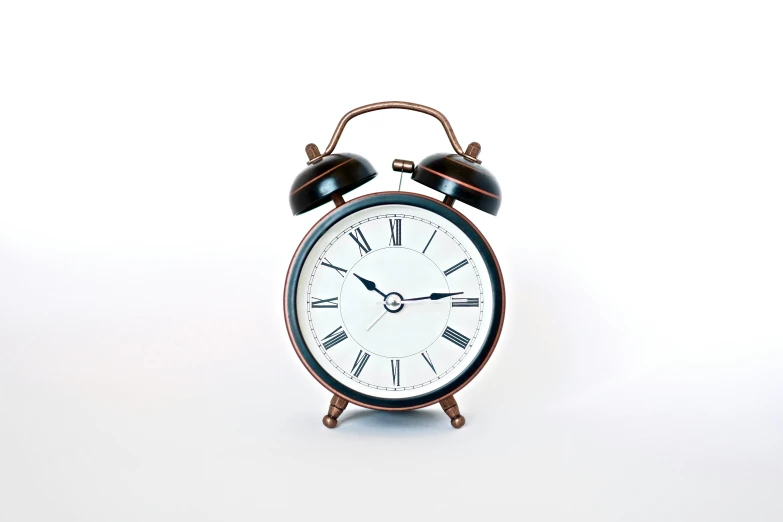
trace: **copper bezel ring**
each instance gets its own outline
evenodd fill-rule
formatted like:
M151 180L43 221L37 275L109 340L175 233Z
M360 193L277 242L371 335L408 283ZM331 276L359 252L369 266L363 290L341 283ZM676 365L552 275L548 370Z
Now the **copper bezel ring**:
M466 386L484 367L494 351L501 333L505 314L505 288L501 270L495 254L486 239L471 221L450 206L430 197L408 192L379 192L355 199L336 208L321 219L311 228L300 243L292 259L287 272L283 303L285 320L289 338L299 359L311 375L332 393L354 404L375 410L397 411L417 409L432 405L456 393ZM296 315L296 288L300 274L293 272L295 266L303 264L305 258L323 231L341 219L360 210L386 204L405 204L433 211L450 221L464 231L474 243L487 265L495 296L495 311L487 338L475 360L459 375L441 388L423 395L401 399L378 398L355 391L336 381L317 363L305 344ZM395 402L406 403L400 406L382 404ZM334 381L334 386L326 381Z

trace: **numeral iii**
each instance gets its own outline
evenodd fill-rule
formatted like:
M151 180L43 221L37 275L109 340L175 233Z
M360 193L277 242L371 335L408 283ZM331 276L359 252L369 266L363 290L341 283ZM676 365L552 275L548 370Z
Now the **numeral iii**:
M479 298L452 298L452 307L479 307Z

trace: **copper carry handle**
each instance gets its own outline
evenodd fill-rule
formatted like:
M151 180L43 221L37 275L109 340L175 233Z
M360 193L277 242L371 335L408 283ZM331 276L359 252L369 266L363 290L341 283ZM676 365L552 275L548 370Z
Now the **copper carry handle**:
M441 112L429 107L411 102L390 101L370 104L353 109L344 115L339 122L327 147L323 154L319 153L317 147L311 143L306 149L309 158L308 165L316 162L333 152L347 123L356 116L370 112L386 109L404 109L423 113L434 117L441 123L455 152L469 160L476 163L482 163L476 158L481 147L469 147L467 152L463 151L448 120Z

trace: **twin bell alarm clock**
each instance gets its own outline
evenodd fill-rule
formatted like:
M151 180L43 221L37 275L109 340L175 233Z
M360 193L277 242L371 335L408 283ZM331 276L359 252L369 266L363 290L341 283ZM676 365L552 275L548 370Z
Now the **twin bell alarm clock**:
M445 115L429 107L406 102L383 102L356 108L342 117L324 153L313 144L306 145L307 167L294 179L289 196L292 213L297 216L327 203L336 206L309 230L294 254L287 273L284 295L284 317L293 348L308 372L333 394L323 425L332 429L349 403L377 410L410 410L439 403L456 429L466 424L454 396L483 369L498 342L504 320L505 294L501 269L488 241L470 220L452 207L456 201L497 216L502 198L499 183L478 158L481 147L474 141L463 151ZM394 160L392 169L446 196L441 200L409 192L379 192L346 201L345 195L376 177L377 172L367 159L352 153L332 153L347 123L360 114L383 109L405 109L425 113L440 120L455 152L430 155L417 164L407 160Z

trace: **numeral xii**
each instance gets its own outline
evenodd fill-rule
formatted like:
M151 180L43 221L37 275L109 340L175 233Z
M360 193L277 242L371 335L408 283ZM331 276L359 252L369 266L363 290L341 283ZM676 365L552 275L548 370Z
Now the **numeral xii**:
M391 236L390 240L389 245L394 246L401 246L402 220L403 219L389 219L389 223L391 232Z

